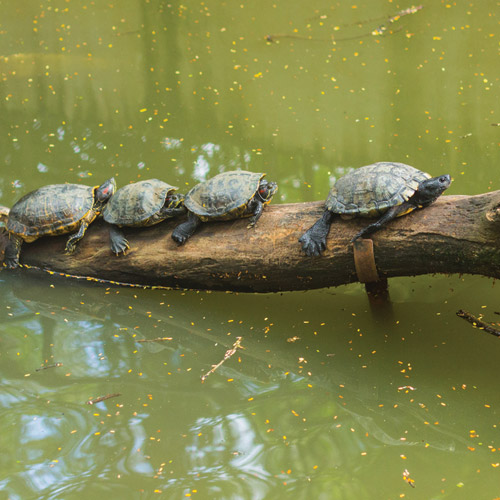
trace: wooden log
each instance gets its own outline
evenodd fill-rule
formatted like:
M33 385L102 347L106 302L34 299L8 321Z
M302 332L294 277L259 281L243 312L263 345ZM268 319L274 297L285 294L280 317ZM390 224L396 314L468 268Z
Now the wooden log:
M298 239L322 214L324 202L269 205L254 229L247 229L247 220L207 223L183 246L178 247L170 237L173 228L179 221L169 221L150 228L124 229L131 246L127 255L116 257L109 248L108 228L103 221L94 222L72 256L63 254L66 237L45 237L22 247L21 263L63 273L143 285L250 292L268 292L302 290L334 286L358 281L353 258L352 236L368 223L368 219L334 220L327 242L327 249L321 257L309 258L302 252ZM375 260L380 278L439 273L477 274L495 278L500 278L500 190L474 196L442 196L431 206L395 220L373 235ZM6 237L0 237L0 252L5 245Z

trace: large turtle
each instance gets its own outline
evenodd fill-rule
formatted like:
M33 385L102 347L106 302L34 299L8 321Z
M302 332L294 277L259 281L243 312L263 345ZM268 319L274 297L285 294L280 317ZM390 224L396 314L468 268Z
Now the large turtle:
M10 211L6 227L9 232L10 240L5 253L5 263L8 268L16 268L19 264L19 256L23 241L29 243L43 236L53 236L77 231L68 238L65 249L66 253L70 254L74 252L77 242L82 239L89 224L100 214L106 203L116 191L116 184L114 178L106 180L101 186L92 187L78 184L58 184L45 186L29 193L16 202Z
M339 179L331 189L325 204L325 210L322 216L299 240L305 253L309 256L316 256L326 249L326 240L334 215L339 214L342 218L365 217L374 217L381 216L377 221L367 226L353 237L351 242L375 232L392 219L406 214L416 209L426 207L436 200L450 185L451 179L449 175L443 175L433 178L428 174L403 163L380 162L353 170Z
M265 174L245 171L230 171L219 174L208 180L193 187L185 197L184 204L188 211L188 220L175 228L171 237L180 245L184 244L188 238L192 236L201 222L229 220L245 217L250 217L249 227L253 227L262 214L264 206L270 202L277 189L277 184L264 179Z
M151 226L169 218L184 214L187 210L183 207L184 195L174 193L178 188L157 179L151 179L137 182L120 188L113 196L104 209L103 217L110 225L111 250L117 255L124 252L129 248L129 244L120 227L142 227Z

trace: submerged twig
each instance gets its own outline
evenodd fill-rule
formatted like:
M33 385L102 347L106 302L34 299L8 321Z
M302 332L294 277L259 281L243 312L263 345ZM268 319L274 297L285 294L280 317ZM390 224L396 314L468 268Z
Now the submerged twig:
M35 371L41 371L46 369L58 367L63 366L63 363L59 362L49 365L46 365L36 369Z
M151 339L139 339L135 341L141 343L151 342L164 341L174 339L171 337L157 337L159 338Z
M395 33L401 30L402 28L395 30L388 31L389 29L388 25L392 24L398 21L404 16L416 13L423 8L423 5L418 5L399 11L395 14L386 18L386 22L366 33L354 36L337 38L333 35L323 38L317 38L295 34L269 34L265 36L265 40L270 43L271 43L280 38L290 38L308 41L329 41L334 42L354 40L371 36L379 36L387 33ZM361 21L353 24L361 25L370 21Z
M216 365L213 365L211 369L205 374L201 377L201 382L203 383L206 378L217 369L228 359L234 355L236 353L237 349L244 349L241 345L241 343L242 337L237 337L237 339L233 345L232 349L227 350L225 354L223 359Z
M459 310L456 314L470 323L477 328L485 331L495 336L500 337L500 330L494 327L490 324L485 322L468 312L463 310Z
M104 396L98 397L96 398L86 402L86 404L92 405L103 401L108 399L116 397L121 396L121 393L113 393Z

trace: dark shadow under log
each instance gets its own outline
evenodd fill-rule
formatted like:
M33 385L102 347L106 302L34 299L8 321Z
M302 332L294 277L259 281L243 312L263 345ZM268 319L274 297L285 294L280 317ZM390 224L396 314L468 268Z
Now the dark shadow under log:
M66 237L46 237L22 246L21 263L63 273L128 283L172 287L253 292L268 292L311 289L341 285L358 281L353 259L352 236L368 223L368 219L334 220L327 242L327 250L321 257L309 258L302 252L298 239L322 214L324 202L269 205L254 229L247 229L247 220L203 224L195 236L180 248L170 238L172 229L180 221L172 221L149 228L124 230L131 246L126 256L116 257L109 248L108 227L101 221L94 222L72 256L63 254ZM500 191L473 196L443 196L431 206L395 220L373 235L375 260L380 278L438 273L477 274L496 278L500 276ZM0 252L5 245L4 234L0 239Z

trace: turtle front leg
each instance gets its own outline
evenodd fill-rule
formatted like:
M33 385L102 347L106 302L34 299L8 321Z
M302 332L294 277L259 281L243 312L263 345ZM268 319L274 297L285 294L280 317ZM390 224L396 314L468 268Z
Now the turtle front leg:
M23 241L23 239L16 235L10 234L10 240L6 247L4 260L5 266L9 269L16 269L19 265L20 252Z
M262 214L263 213L264 205L261 201L254 199L253 202L252 211L253 215L250 217L249 222L247 226L247 228L252 228L256 223Z
M377 231L390 221L397 217L405 214L411 211L415 208L412 204L406 202L400 205L392 207L381 217L375 222L369 225L359 232L351 239L351 243L355 241L360 238L365 237Z
M194 214L190 212L187 221L177 226L173 231L171 236L174 241L180 245L184 244L195 232L197 228L201 223L201 220Z
M109 227L110 244L112 252L118 255L121 253L125 253L130 247L129 243L125 236L123 232L118 226L110 224Z
M94 208L83 218L80 226L78 231L70 236L67 241L65 249L65 253L69 255L73 253L76 249L76 245L83 237L88 227L92 221L96 218L99 212L94 205Z
M333 218L333 214L329 210L325 210L321 218L308 230L303 234L299 240L302 245L303 251L309 256L319 256L326 248L326 239L328 235Z
M69 255L73 253L76 249L76 245L83 237L88 227L89 223L85 221L81 223L79 230L68 238L65 248L65 253Z

